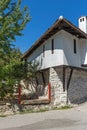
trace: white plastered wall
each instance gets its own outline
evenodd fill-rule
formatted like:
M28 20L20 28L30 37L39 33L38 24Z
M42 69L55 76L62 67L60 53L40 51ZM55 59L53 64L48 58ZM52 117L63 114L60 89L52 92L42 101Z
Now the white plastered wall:
M73 66L77 67L81 67L82 64L87 64L87 40L81 39L80 39L73 35L63 30L61 30L61 31L57 33L46 41L40 46L28 57L28 61L35 61L33 60L39 61L40 65L40 69L44 69L56 66L65 65ZM52 54L51 49L51 43L53 38L54 40L54 54ZM74 52L74 38L76 41L76 55ZM43 56L43 45L45 45L45 56Z
M28 57L28 61L33 61L34 60L39 61L40 65L40 68L43 69L55 66L62 65L63 65L63 48L62 50L63 46L62 33L62 31L59 32L46 41L39 47ZM52 54L51 49L51 43L53 38L54 40L54 54ZM45 45L45 56L43 56L43 45Z

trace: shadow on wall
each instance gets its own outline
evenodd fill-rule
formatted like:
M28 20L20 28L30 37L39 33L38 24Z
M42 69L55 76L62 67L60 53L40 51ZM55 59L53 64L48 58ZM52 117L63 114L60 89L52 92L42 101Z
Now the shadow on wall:
M87 72L85 71L78 70L74 70L73 73L70 84L68 91L68 98L70 102L70 103L75 104L80 104L87 101Z
M34 79L31 81L29 80L25 81L27 80L22 80L21 86L22 86L21 94L22 98L27 99L28 99L28 98L32 100L33 99L37 99L41 96L47 96L48 92L48 87L49 79L48 74L49 76L49 70L41 72L39 72L37 74L37 79ZM37 80L37 83L36 81Z

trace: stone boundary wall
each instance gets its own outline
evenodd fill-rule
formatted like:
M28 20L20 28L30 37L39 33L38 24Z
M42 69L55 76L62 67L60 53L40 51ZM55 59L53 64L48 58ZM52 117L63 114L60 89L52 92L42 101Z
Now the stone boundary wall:
M70 68L66 68L65 83L65 92L63 89L63 67L58 67L54 68L50 68L49 70L49 73L48 72L48 69L44 74L46 83L49 82L50 82L51 86L51 102L48 104L29 105L18 105L17 103L13 102L7 102L6 104L2 105L0 105L0 113L9 114L19 113L22 110L34 110L36 111L40 109L45 109L45 108L50 110L52 108L56 106L58 107L62 105L66 105L67 104L67 100L68 98L68 103L71 104L79 104L84 102L87 101L87 73L86 71L78 70L74 69L73 72L71 79L70 84L68 91L67 90L67 83L69 78L70 72ZM40 81L42 84L42 79ZM48 76L48 75L49 74L49 77Z

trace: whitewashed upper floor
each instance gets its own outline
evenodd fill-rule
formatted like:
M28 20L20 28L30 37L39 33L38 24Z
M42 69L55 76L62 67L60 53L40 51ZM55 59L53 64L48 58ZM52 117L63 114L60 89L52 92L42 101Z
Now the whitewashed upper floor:
M82 67L83 64L87 64L87 39L77 38L76 36L69 33L63 30L60 30L59 32L55 34L43 43L31 53L32 54L28 56L27 59L30 63L30 61L34 61L34 60L39 62L40 66L41 69L45 69L51 67L63 65L65 65L77 67Z

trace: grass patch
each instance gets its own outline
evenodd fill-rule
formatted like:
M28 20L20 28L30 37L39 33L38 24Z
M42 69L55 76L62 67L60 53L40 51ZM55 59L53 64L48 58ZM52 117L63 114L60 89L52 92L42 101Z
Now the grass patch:
M6 115L0 115L0 117L6 117Z
M73 106L66 105L64 106L59 107L55 107L51 110L65 110L73 108L71 107Z
M48 109L41 109L37 110L25 110L19 113L22 114L33 113L37 113L44 112L48 111Z
M56 110L65 110L73 108L71 107L73 106L66 105L65 106L57 107L53 107L53 108L49 110L48 108L45 108L37 110L32 109L28 110L24 110L19 113L21 114L34 113L47 112L45 111Z
M25 110L19 113L22 114L33 113L37 113L44 112L52 110L65 110L73 108L71 107L73 106L65 105L67 106L62 106L58 108L59 107L55 107L51 109L50 110L46 108L37 110Z
M63 106L59 108L62 110L71 109L73 107L68 105L67 106Z
M19 113L22 114L33 113L37 113L44 112L52 110L65 110L73 108L71 107L73 106L65 105L67 106L55 107L51 109L50 110L46 108L37 110L25 110Z

